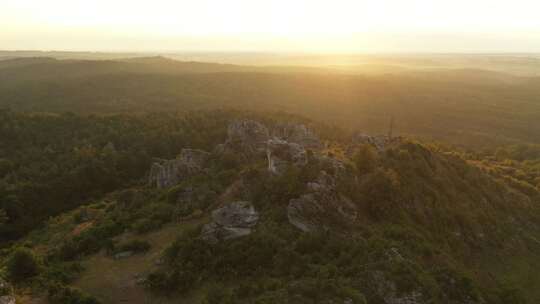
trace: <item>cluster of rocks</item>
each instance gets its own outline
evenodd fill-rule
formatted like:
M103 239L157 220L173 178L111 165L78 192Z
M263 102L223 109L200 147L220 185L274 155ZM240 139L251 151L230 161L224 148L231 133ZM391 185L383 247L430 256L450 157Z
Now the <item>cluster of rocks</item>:
M238 120L231 123L228 127L226 141L215 148L214 153L219 154L230 153L248 158L260 156L266 156L268 163L268 168L270 172L277 174L283 173L289 165L301 166L307 164L306 149L314 149L322 147L321 142L315 134L304 125L292 124L285 124L279 125L271 131L261 123L251 120ZM202 150L190 149L182 149L180 155L175 159L170 160L156 159L150 170L149 179L149 184L158 188L164 188L174 186L184 179L200 172L211 154Z
M281 139L274 138L267 141L267 146L266 153L268 164L268 170L272 173L280 175L284 173L290 165L303 166L307 164L307 154L305 148L299 144L292 142L288 142Z
M213 153L217 154L230 153L250 159L267 157L268 172L278 175L283 174L291 166L301 167L308 164L308 150L316 151L324 146L321 141L312 131L302 124L279 124L271 130L262 124L252 120L237 120L228 125L226 141L215 148ZM320 153L314 153L312 159L330 170L321 170L317 179L308 183L306 193L290 201L287 208L288 219L291 224L303 231L311 231L329 226L328 221L334 217L338 222L351 221L356 218L356 208L352 202L338 193L336 189L336 179L340 172L344 171L345 166L342 162L332 157L325 156ZM220 240L234 238L249 234L258 220L258 214L249 202L234 202L215 210L212 214L212 222L206 225L203 230L202 237L209 242L216 242ZM149 180L150 184L159 188L174 186L184 179L202 171L210 153L201 150L183 149L179 156L173 160L160 160L154 163L151 169ZM385 145L385 141L374 137L365 137L358 136L354 143L368 143L381 148ZM184 195L178 196L184 200L192 199L192 192L188 191Z
M183 179L198 173L202 170L204 165L210 154L210 153L201 150L193 149L182 149L181 152L176 159L170 160L165 160L159 159L154 162L150 170L149 179L149 184L158 188L164 188L173 186L179 183Z
M216 209L212 212L212 221L209 223L203 226L201 237L209 243L217 243L218 241L232 239L248 235L252 232L252 228L256 225L259 219L259 214L250 202L242 201L237 201L225 205L220 208Z
M311 130L302 124L297 124L288 123L284 124L281 124L275 127L272 133L273 137L282 139L288 142L300 144L303 147L313 149L318 149L323 147L322 143L316 134Z
M256 155L261 155L265 153L266 147L266 143L270 137L268 129L261 123L251 120L238 120L233 122L228 126L227 133L227 138L225 143L221 144L216 147L215 152L219 154L224 153L237 153L249 157Z

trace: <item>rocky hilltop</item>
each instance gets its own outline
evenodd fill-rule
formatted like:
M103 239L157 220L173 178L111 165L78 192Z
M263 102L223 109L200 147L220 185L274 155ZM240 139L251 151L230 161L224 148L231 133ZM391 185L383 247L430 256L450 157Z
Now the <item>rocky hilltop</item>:
M214 157L229 153L240 155L247 161L257 161L266 156L268 173L282 175L292 167L301 168L317 164L326 167L318 172L313 180L307 181L304 193L290 201L287 207L287 215L290 223L302 231L307 232L325 228L325 219L335 217L344 222L355 220L357 211L354 204L336 190L336 178L345 171L345 162L325 153L323 143L312 131L302 124L280 124L270 129L259 122L251 120L239 120L231 123L228 128L226 141L216 146L212 152L190 149L183 149L177 158L172 160L158 160L152 165L149 175L149 184L158 188L172 187L209 167L205 162ZM233 238L249 234L256 221L246 220L249 224L230 225L222 223L218 220L206 226L203 233L205 239L213 241ZM373 137L365 135L355 135L348 148L350 153L361 144L373 145L380 153L390 144L398 141L381 137ZM243 217L257 217L257 213L248 202L240 203L236 202L215 211L221 210L242 221ZM245 204L249 205L249 209L241 208Z
M105 195L89 204L54 218L0 256L9 284L0 280L0 301L8 302L28 296L35 303L162 303L249 304L253 303L390 304L533 304L540 298L536 287L540 282L540 224L539 191L524 182L523 174L512 163L473 158L468 154L404 138L340 133L339 139L324 137L320 126L269 119L237 119L222 121L221 129L206 135L210 140L175 146L179 153L174 159L156 159L142 167L148 173L141 183ZM103 155L112 157L122 149L120 143L103 150Z

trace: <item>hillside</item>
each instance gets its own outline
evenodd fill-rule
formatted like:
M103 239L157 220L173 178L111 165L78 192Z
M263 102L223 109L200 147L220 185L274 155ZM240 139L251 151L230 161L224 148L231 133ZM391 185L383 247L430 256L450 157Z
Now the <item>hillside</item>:
M74 115L38 115L3 113L12 122L4 125L3 134L24 134L25 141L15 136L2 156L20 168L4 176L5 190L26 184L21 178L32 168L39 170L38 164L49 163L47 172L78 171L92 164L95 175L121 181L70 202L85 205L71 211L76 205L62 209L44 225L2 251L4 270L22 304L31 299L59 303L327 303L491 303L536 303L540 301L538 272L540 253L540 192L534 183L540 180L536 145L525 149L510 147L488 154L463 153L455 149L402 137L375 136L349 132L291 115L216 111L191 113L184 116L167 115L88 117ZM31 164L32 150L42 145L53 151ZM41 129L58 136L42 137L25 130ZM50 182L46 175L42 179L37 175L26 175L28 181ZM65 175L76 184L77 175ZM70 130L60 126L71 124ZM133 155L130 163L124 158Z
M382 133L387 132L390 117L394 117L397 134L418 136L429 140L433 139L474 148L491 148L503 144L538 143L540 104L539 80L484 70L443 69L406 71L389 74L372 74L360 75L331 69L292 67L256 67L176 61L160 57L102 61L15 59L8 63L0 61L0 107L8 107L14 110L46 112L61 112L70 111L85 114L135 113L168 111L186 111L200 109L235 108L268 111L285 111L334 124L346 129Z

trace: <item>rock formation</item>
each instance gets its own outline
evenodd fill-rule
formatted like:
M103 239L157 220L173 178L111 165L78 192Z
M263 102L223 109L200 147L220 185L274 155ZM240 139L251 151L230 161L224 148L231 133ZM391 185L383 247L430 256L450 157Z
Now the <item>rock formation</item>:
M256 225L259 219L259 215L258 213L250 202L242 201L236 201L228 204L222 207L217 209L212 212L212 221L203 227L201 237L208 242L215 243L221 240L226 240L248 235L252 232L252 228Z
M353 136L352 141L352 145L367 144L372 146L378 151L383 151L388 145L397 140L399 140L399 138L391 138L387 136L381 135L376 136L372 136L361 133L358 133Z
M305 149L300 145L296 143L290 143L286 141L273 138L275 139L268 140L266 152L267 156L268 164L268 170L275 174L280 174L284 173L288 166L293 165L302 166L307 164L307 155Z
M158 160L154 162L150 170L149 179L149 184L158 188L170 187L176 185L183 179L199 172L203 169L204 164L209 157L209 153L201 150L193 149L182 149L181 153L176 159L170 160Z
M288 123L286 124L282 124L275 127L272 133L274 137L287 141L287 142L296 143L300 145L305 148L315 149L323 147L319 138L309 129L305 125L301 124L296 124Z
M269 138L269 130L262 124L252 120L238 120L233 122L228 126L227 135L228 136L226 142L216 148L216 152L221 153L225 152L234 153L239 153L245 156L250 156L259 154L264 155L266 148L266 142Z
M290 200L287 209L288 220L292 225L305 232L316 231L314 230L325 229L329 221L335 220L340 223L354 221L357 215L357 211L355 206L351 201L337 193L335 181L334 177L328 174L324 171L321 171L318 178L314 181L307 184L307 192L298 198Z

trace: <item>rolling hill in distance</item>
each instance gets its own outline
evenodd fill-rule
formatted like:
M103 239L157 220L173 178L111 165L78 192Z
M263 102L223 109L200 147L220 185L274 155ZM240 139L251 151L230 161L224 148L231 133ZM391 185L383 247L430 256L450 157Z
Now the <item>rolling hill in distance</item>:
M143 111L180 111L223 107L292 112L352 129L361 129L369 132L386 133L392 116L399 134L413 134L458 144L478 147L503 143L537 142L538 120L540 113L540 78L534 76L537 57L481 55L441 55L429 57L408 56L363 58L366 63L342 68L338 64L298 65L265 65L262 59L259 65L248 65L179 61L164 57L123 57L131 54L116 54L116 58L109 54L80 53L2 52L4 58L22 55L26 57L0 60L0 106L27 111L54 112L71 111L81 113L135 113ZM497 71L501 67L515 66L529 68L529 76ZM54 55L60 59L45 57L27 57L41 54ZM477 66L486 68L470 68L469 62L477 62ZM291 56L282 62L287 64L296 57ZM312 56L297 61L309 62ZM267 55L266 60L271 62L272 57Z

